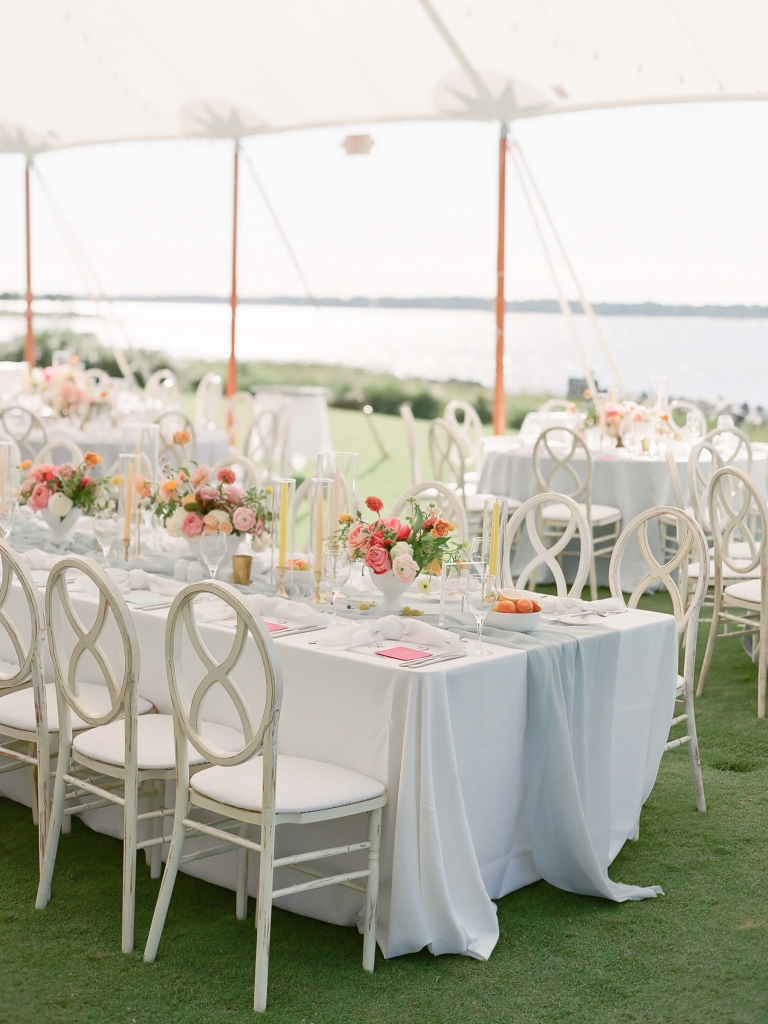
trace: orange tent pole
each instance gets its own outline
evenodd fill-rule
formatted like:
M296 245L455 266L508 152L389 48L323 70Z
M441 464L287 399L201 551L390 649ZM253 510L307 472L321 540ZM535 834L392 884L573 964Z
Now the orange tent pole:
M230 350L226 389L227 397L235 394L238 388L236 353L236 320L237 298L237 233L238 211L238 183L239 161L239 143L236 139L234 155L233 218L232 253L232 278L230 302L231 308L231 327Z
M502 122L499 143L498 226L497 263L497 287L495 308L496 318L496 361L493 409L493 434L504 434L506 427L506 405L504 383L504 324L505 302L505 214L506 157L507 147L508 126Z
M31 245L30 200L30 178L31 160L27 159L25 169L25 218L26 240L26 314L26 335L24 347L24 358L31 366L35 366L35 340L33 328L33 311L32 307L33 297L31 283Z

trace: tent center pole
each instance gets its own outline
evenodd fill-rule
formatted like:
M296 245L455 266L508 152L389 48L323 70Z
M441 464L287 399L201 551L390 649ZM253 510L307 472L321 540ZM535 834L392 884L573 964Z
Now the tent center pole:
M495 310L496 320L495 382L493 408L493 434L504 434L506 427L506 405L504 383L504 325L505 303L505 214L506 158L508 130L508 125L502 122L500 131L499 152L497 273L497 284Z
M234 154L233 194L232 270L230 303L231 309L231 322L230 353L228 367L226 392L229 397L238 391L236 351L236 320L237 298L237 235L238 213L238 183L239 161L239 141L236 139Z
M26 248L26 292L25 296L26 304L26 334L24 346L24 359L30 366L34 366L36 361L35 354L35 340L33 326L33 299L31 279L31 227L30 204L30 173L32 160L28 158L25 167L25 226Z

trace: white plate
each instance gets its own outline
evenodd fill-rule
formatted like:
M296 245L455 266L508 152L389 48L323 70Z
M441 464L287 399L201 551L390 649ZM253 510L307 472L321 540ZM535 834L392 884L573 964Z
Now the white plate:
M495 612L488 612L484 623L492 627L505 630L528 633L536 629L539 625L542 612L533 612L528 614Z

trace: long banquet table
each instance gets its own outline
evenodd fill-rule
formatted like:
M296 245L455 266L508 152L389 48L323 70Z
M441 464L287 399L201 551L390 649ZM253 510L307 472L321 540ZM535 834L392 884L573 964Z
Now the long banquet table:
M387 958L424 948L487 959L499 938L494 900L543 876L532 849L528 767L531 755L529 652L489 645L490 653L408 671L389 660L349 651L321 650L314 632L275 640L285 685L278 746L281 752L332 762L376 778L388 786L389 802L384 815L378 944ZM671 616L636 610L605 619L605 627L619 634L614 698L601 663L569 700L569 726L585 815L593 814L601 784L610 805L604 816L612 861L633 831L642 806L653 786L671 720L677 671L677 633ZM164 634L167 610L133 610L141 651L140 693L153 702L158 712L171 713L165 673ZM292 911L347 926L358 923L362 896L335 886L281 899L277 904ZM365 827L360 817L308 826L280 826L278 853L360 841ZM227 854L189 864L183 871L234 889L235 856ZM224 657L234 634L227 626L210 622L199 627L214 656ZM106 834L121 835L121 813L111 808L85 814L87 825ZM232 727L239 724L227 698L210 698L203 717ZM235 679L258 698L262 669L246 656L236 670ZM22 773L0 776L0 793L28 802L29 784ZM72 593L73 604L88 627L97 604L88 594ZM279 886L301 880L291 869L280 869ZM249 892L256 893L257 858L252 859ZM19 588L13 587L11 611L22 608ZM564 642L582 627L560 625ZM84 667L83 679L101 680ZM543 757L556 758L559 751L543 750ZM0 658L9 653L0 637ZM103 648L113 650L107 632Z

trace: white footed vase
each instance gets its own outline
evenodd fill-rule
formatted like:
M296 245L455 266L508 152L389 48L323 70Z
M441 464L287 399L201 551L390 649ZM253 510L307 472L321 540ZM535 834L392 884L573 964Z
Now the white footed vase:
M396 577L392 569L380 574L371 572L371 579L384 597L384 602L380 607L380 611L397 613L401 611L403 606L403 596L413 582L405 582Z
M234 534L227 535L227 553L218 568L216 574L216 578L225 581L231 581L232 575L232 567L231 560L233 555L237 554L242 538ZM208 568L202 558L200 553L201 541L201 536L195 537L191 537L184 535L192 553L204 569L207 579L209 572Z
M63 518L53 512L48 508L39 509L39 514L43 520L48 526L52 534L52 541L54 545L62 545L67 539L68 535L79 519L82 513L81 509L77 507L73 507Z

